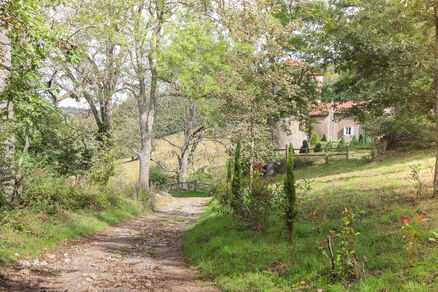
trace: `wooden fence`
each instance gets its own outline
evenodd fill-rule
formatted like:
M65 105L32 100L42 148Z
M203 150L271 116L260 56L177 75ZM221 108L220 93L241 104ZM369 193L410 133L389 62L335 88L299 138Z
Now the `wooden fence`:
M306 152L304 153L300 153L294 154L294 156L315 157L325 157L325 160L327 164L329 161L329 156L345 156L347 161L349 158L349 147L347 146L344 148L333 148L325 147L324 149L320 148L320 152L324 152L320 154L314 154L316 153L320 153L314 151L315 149L306 148ZM285 151L286 157L286 161L288 160L289 154L289 147L287 144L285 149L275 149L275 151ZM338 152L336 153L329 153L329 151L334 149ZM301 150L301 148L296 148L298 149L293 148L294 152L297 150ZM338 151L343 150L342 153ZM309 153L314 152L311 154Z
M204 183L200 183L196 181L191 181L193 182L182 182L170 184L168 184L160 186L160 190L162 191L175 192L192 191L193 189L193 192L202 191L212 191L216 185Z

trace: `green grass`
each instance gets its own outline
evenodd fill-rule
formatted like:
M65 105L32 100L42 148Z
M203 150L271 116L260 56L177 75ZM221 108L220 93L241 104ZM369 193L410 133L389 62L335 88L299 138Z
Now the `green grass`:
M436 269L438 265L438 245L428 241L427 229L437 231L438 207L438 199L430 199L431 187L427 188L423 198L416 198L417 183L410 179L410 166L419 166L421 180L427 185L431 185L434 158L432 152L415 152L408 153L389 153L383 162L367 162L359 157L347 161L337 160L325 165L317 165L296 170L296 176L299 184L304 179L310 180L312 190L306 194L301 193L298 200L300 213L295 228L296 242L292 245L287 244L287 233L281 218L272 216L266 234L237 230L234 226L232 216L217 213L217 202L213 200L204 216L194 225L187 235L185 245L186 256L195 265L199 267L204 275L215 279L216 284L226 291L315 291L319 289L326 291L422 291L438 291L438 280ZM341 230L342 222L342 210L347 206L358 206L364 213L355 228L359 233L356 243L356 250L362 272L360 279L343 282L332 278L329 271L330 266L329 259L323 256L316 242L324 239L331 229ZM423 212L425 217L422 235L418 243L418 252L415 256L415 263L410 279L406 275L406 244L401 235L401 216L412 216L417 212ZM317 230L309 212L317 210L318 217L327 216L327 226ZM283 181L280 176L276 181Z
M188 191L190 192L175 193L171 195L174 197L184 198L191 197L208 197L210 196L210 192L202 191L192 192L194 191Z
M46 250L60 245L65 242L92 234L118 222L124 219L132 218L140 215L149 210L143 208L139 202L126 199L123 198L116 208L112 208L101 211L84 210L74 211L60 211L54 215L50 216L44 213L31 208L11 211L8 218L4 219L0 227L0 264L3 266L9 262L25 258L36 256Z

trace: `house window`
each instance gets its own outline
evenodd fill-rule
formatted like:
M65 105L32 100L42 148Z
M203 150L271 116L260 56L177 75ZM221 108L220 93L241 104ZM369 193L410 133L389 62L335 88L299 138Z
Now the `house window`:
M354 135L354 127L344 127L344 135Z

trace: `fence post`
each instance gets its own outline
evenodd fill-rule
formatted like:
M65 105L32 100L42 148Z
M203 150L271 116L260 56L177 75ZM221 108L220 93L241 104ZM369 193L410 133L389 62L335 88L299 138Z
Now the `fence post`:
M194 183L194 192L197 192L197 180L195 180Z
M328 151L328 147L326 145L325 150L325 160L327 164L329 161Z
M286 144L285 148L286 154L285 152L286 156L286 164L289 159L289 146L290 145Z
M350 147L346 146L346 160L350 159L349 158L349 148Z

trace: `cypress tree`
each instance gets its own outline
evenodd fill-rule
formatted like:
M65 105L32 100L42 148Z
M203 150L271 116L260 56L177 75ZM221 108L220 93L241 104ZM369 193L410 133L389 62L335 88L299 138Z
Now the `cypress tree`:
M234 165L234 171L233 175L231 189L232 187L232 201L231 206L233 209L235 213L239 207L239 202L241 194L240 195L241 189L242 170L241 161L241 144L239 139L237 142L235 154Z
M291 244L293 240L293 225L297 214L296 207L296 191L294 174L293 167L293 148L291 144L289 154L289 158L287 162L287 170L286 177L284 183L284 193L285 191L287 205L285 210L285 214L286 224L288 229L289 235L289 240Z
M227 181L230 182L231 182L232 176L232 162L231 158L228 158L227 163Z

